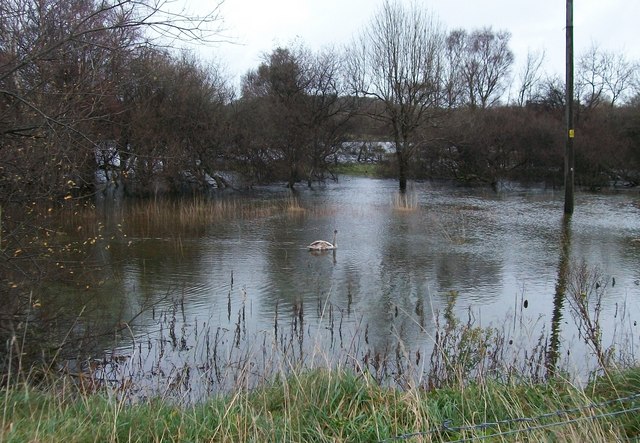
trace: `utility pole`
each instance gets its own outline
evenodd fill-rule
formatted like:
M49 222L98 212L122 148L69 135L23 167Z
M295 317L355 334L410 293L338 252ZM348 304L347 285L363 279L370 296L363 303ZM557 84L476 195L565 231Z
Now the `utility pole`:
M574 101L573 97L574 83L573 41L573 0L566 0L566 95L565 99L566 103L566 121L567 127L565 157L565 178L564 182L565 190L565 195L564 214L572 214L574 209L574 165L575 161L574 157L574 137L575 135L573 109Z

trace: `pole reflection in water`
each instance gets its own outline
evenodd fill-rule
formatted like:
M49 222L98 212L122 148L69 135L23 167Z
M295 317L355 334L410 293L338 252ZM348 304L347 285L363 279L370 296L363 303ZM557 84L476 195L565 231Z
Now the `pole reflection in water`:
M553 310L551 322L551 334L547 356L547 373L548 377L552 377L556 374L559 356L559 349L561 332L560 327L562 319L562 312L566 296L566 291L568 275L570 267L571 224L571 214L564 213L562 221L562 226L560 240L560 258L558 266L558 271L557 280L555 288L555 295L553 301Z
M573 358L591 358L590 350L581 342L574 325L561 316L570 308L573 262L584 262L590 267L604 265L603 273L615 272L616 283L608 289L602 320L607 339L616 339L616 311L627 300L640 300L638 269L639 248L632 241L640 231L640 208L632 194L582 194L580 213L561 221L561 196L551 190L518 188L497 192L416 182L404 194L398 193L396 181L350 177L322 187L300 190L293 199L280 186L205 202L125 203L121 208L106 208L101 237L88 252L103 272L116 277L93 289L95 299L102 301L99 321L109 320L127 325L129 334L117 336L97 349L106 349L114 364L104 369L105 377L136 383L141 397L164 391L182 372L191 374L188 396L192 401L239 386L254 386L291 368L348 365L383 380L404 385L429 376L431 350L440 326L436 318L448 309L454 292L457 301L450 308L455 323L481 333L514 317L513 343L505 342L516 356L535 348L534 376L553 374L573 364ZM315 255L305 246L336 228L340 230L340 248ZM86 304L87 290L82 289L71 300ZM628 303L627 317L640 315L636 303ZM519 318L513 304L514 295L524 300ZM85 233L91 226L73 226L68 231ZM571 344L571 359L561 354ZM488 368L484 359L474 367ZM466 348L479 349L474 340Z

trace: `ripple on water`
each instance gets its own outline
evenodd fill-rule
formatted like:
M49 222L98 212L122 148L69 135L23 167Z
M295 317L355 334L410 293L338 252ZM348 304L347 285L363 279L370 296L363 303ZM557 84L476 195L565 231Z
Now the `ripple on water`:
M128 250L122 273L127 295L133 300L160 300L168 295L184 297L187 324L211 318L211 324L233 331L240 315L248 331L273 331L277 312L280 331L291 331L302 306L306 327L327 331L341 321L346 329L358 325L386 341L404 337L407 348L425 346L428 340L421 328L433 326L433 312L424 315L425 307L441 312L454 290L461 315L471 309L485 327L493 322L502 325L520 311L522 299L527 298L526 316L533 328L549 324L562 247L563 229L562 196L552 191L504 191L497 194L489 190L465 189L416 182L409 191L411 206L400 210L394 206L398 186L394 180L351 179L299 191L295 197L303 210L293 216L286 212L265 217L235 218L211 227L207 235L182 238L181 247L158 241L135 241ZM632 196L599 196L580 193L570 225L570 262L603 266L609 282L615 275L616 285L609 285L605 309L607 316L626 300L640 300L639 271L640 245L631 244L630 238L640 238L640 209ZM317 239L331 240L333 229L338 229L338 250L315 256L305 246ZM637 317L640 306L630 301L627 309ZM537 338L539 330L526 332Z

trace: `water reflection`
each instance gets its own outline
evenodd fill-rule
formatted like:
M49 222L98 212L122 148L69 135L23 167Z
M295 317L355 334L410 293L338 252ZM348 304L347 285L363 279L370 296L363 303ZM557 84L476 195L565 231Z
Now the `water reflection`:
M558 264L558 273L553 302L553 312L551 320L551 332L547 356L547 372L552 377L555 375L558 365L560 341L561 337L561 324L566 296L568 274L569 274L571 237L571 214L565 213L562 220L562 227L560 239L560 258Z
M206 354L227 345L227 355L245 353L273 342L302 361L319 349L329 358L340 347L355 361L401 349L426 356L432 347L436 315L443 311L452 290L457 293L455 310L461 317L471 310L481 325L506 325L516 314L527 317L513 324L513 333L536 338L545 324L553 324L548 357L550 372L557 366L560 338L573 333L559 328L568 258L603 267L603 272L616 277L616 286L608 289L606 311L615 312L615 304L639 296L640 248L629 241L640 236L640 211L632 195L579 195L573 220L562 220L562 197L550 190L514 188L502 194L483 189L465 189L419 182L401 196L393 180L346 178L337 183L297 192L295 203L257 217L230 216L196 232L144 232L128 220L112 220L113 235L108 237L108 253L100 253L94 258L110 270L115 282L106 296L120 299L127 306L129 318L143 311L130 325L134 338L124 336L119 349L124 353L149 334L159 333L158 312L180 306L172 327L185 333L186 345L173 351L198 367L205 367ZM245 195L233 203L241 206L264 205L267 200L292 202L287 190L270 186ZM336 228L339 232L339 249L317 254L306 250L311 241L329 236ZM239 336L248 338L246 349L235 346ZM518 300L527 300L528 308L523 312L518 309ZM631 315L637 316L638 306L630 302ZM180 357L171 357L171 364L180 367ZM558 238L562 239L558 255Z

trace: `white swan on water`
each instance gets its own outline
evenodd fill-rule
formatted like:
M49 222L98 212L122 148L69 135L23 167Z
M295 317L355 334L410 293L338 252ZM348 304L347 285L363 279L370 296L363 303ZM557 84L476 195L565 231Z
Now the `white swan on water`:
M308 247L309 250L316 250L314 251L323 250L332 250L337 249L337 241L336 243L337 230L334 230L334 232L333 243L323 240L318 240L311 243Z

